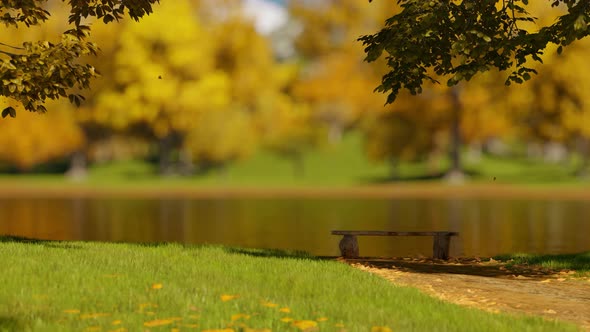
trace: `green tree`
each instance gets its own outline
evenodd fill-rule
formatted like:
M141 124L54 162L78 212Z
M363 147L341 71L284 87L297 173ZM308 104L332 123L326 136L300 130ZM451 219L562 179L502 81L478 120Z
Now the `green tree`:
M531 74L538 72L528 64L530 60L541 62L541 57L551 43L558 45L557 52L577 39L585 38L590 32L590 26L587 22L590 17L590 0L547 0L543 2L547 8L559 6L563 11L556 20L546 24L538 21L526 10L539 5L542 1L514 0L456 1L436 0L431 1L413 0L397 0L400 9L386 21L385 26L377 33L360 37L365 47L366 61L374 61L384 54L390 71L384 75L377 90L388 94L387 102L392 103L402 88L414 94L421 93L424 81L437 82L437 77L445 78L448 86L452 86L463 80L467 81L477 74L494 68L511 71L505 82L508 86L511 82L521 83L531 78Z
M137 20L152 12L152 6L159 0L124 0L120 1L104 0L69 0L68 4L69 8L68 27L57 40L26 40L19 44L11 44L0 40L0 95L15 100L17 104L3 109L2 116L16 116L16 107L20 105L29 111L38 112L46 111L44 104L47 99L67 98L73 103L79 105L83 97L72 90L89 88L90 81L98 75L94 66L78 61L81 57L98 52L98 46L88 40L90 33L90 17L105 23L121 20L125 15ZM53 3L47 4L47 0L34 0L24 1L2 0L0 4L0 21L7 27L27 28L45 24L55 7Z

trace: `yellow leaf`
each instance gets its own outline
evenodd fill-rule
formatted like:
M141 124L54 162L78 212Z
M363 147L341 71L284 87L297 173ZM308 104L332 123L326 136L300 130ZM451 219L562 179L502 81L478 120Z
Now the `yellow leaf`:
M102 317L110 316L112 314L106 313L92 313L90 314L84 314L79 317L82 319L92 319Z
M280 319L282 322L289 322L293 321L293 318L288 317L284 317Z
M250 319L250 315L239 313L241 314L235 314L231 316L231 320L234 321L241 319L245 319L246 320Z
M317 322L309 320L302 320L300 321L294 321L292 324L292 326L296 327L301 330L306 330L312 328L317 327Z
M115 325L119 325L123 322L120 320L115 320L110 324Z
M285 313L290 313L291 311L289 308L285 307L281 308L280 307L279 311Z
M230 295L224 294L220 296L220 297L223 302L225 302L235 299L239 297L238 295Z
M278 305L278 304L270 302L265 301L261 301L261 303L263 306L270 307L277 307Z
M329 319L326 317L320 317L316 319L318 322L326 321Z
M385 326L375 326L371 328L371 332L392 332L392 331L389 327Z
M152 284L151 288L154 289L160 289L164 286L160 283L154 283L156 284Z
M175 320L176 319L156 319L158 320L154 320L146 322L143 325L147 327L152 327L166 325L172 324Z
M67 309L62 311L65 313L74 314L76 314L80 313L80 310L76 309Z
M198 324L179 324L179 326L191 328L195 328L198 327Z

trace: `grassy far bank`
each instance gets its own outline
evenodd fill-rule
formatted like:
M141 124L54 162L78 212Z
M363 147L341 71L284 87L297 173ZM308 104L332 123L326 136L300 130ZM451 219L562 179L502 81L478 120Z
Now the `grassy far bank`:
M443 302L427 296L412 288L398 287L376 276L359 271L339 262L316 259L308 255L269 250L240 249L217 246L183 246L174 244L148 245L75 242L27 241L0 236L0 261L4 264L0 279L0 330L67 331L132 331L139 330L162 331L197 331L228 328L234 331L253 329L260 331L297 331L318 328L322 331L386 331L532 331L576 331L575 326L536 318L493 314Z
M575 271L577 276L586 277L590 277L590 252L578 254L545 255L543 255L520 253L495 256L496 259L508 263L508 268L512 265L527 265L540 267L553 270L570 270Z
M322 147L306 153L303 157L304 168L302 174L296 175L290 161L267 152L262 152L249 159L231 164L223 170L215 170L204 174L185 177L173 177L161 178L156 175L156 165L140 161L125 161L93 166L89 169L89 177L83 182L74 182L64 179L63 174L0 174L0 186L12 185L27 186L114 187L161 187L176 188L199 187L204 188L221 187L343 187L422 184L438 185L442 180L429 174L443 172L449 164L443 159L436 169L426 163L400 163L398 171L401 180L391 181L389 165L372 163L365 158L360 135L346 135L341 144ZM502 158L483 155L478 162L464 154L465 168L469 175L468 184L488 184L492 185L513 184L528 186L547 186L584 187L590 184L590 180L581 178L573 174L578 162L573 159L566 163L553 164L533 161L520 158Z

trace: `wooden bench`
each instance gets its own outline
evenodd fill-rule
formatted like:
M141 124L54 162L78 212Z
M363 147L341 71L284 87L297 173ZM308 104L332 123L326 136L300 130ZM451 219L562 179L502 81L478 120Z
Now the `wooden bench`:
M433 258L448 260L449 256L450 240L452 236L457 236L458 232L443 231L425 232L407 232L385 231L360 231L338 230L334 230L330 233L333 235L342 235L343 237L339 244L341 255L346 258L352 258L359 257L359 248L356 236L433 236Z

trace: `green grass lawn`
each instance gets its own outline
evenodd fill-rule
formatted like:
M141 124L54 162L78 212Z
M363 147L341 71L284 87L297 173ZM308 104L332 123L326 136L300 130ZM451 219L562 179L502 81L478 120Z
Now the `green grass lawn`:
M174 244L151 245L37 241L0 237L0 260L2 267L0 280L0 331L159 331L298 331L302 330L345 331L576 331L575 326L534 317L512 316L490 313L446 303L423 294L415 289L395 286L383 279L335 261L323 260L301 254L269 250L240 249L215 246L185 246Z
M124 161L92 166L89 171L89 176L82 184L69 181L61 174L0 175L0 184L16 184L20 186L41 186L146 187L166 187L170 188L195 187L215 187L219 186L232 187L347 187L363 185L377 185L391 183L389 165L370 162L365 158L362 145L362 139L358 134L346 135L340 144L320 147L304 154L304 173L297 176L290 161L268 152L261 152L249 159L233 163L222 171L218 170L199 175L184 177L170 177L162 178L156 175L156 165L140 161ZM465 168L470 175L467 183L514 184L528 186L561 186L582 187L590 184L590 179L582 179L574 175L575 161L559 164L546 163L519 158L503 158L484 155L478 162L464 157ZM448 162L442 159L438 168L434 169L426 163L402 163L399 167L400 180L392 183L411 184L415 183L438 184L442 179L431 175L435 173L441 174L447 168Z

